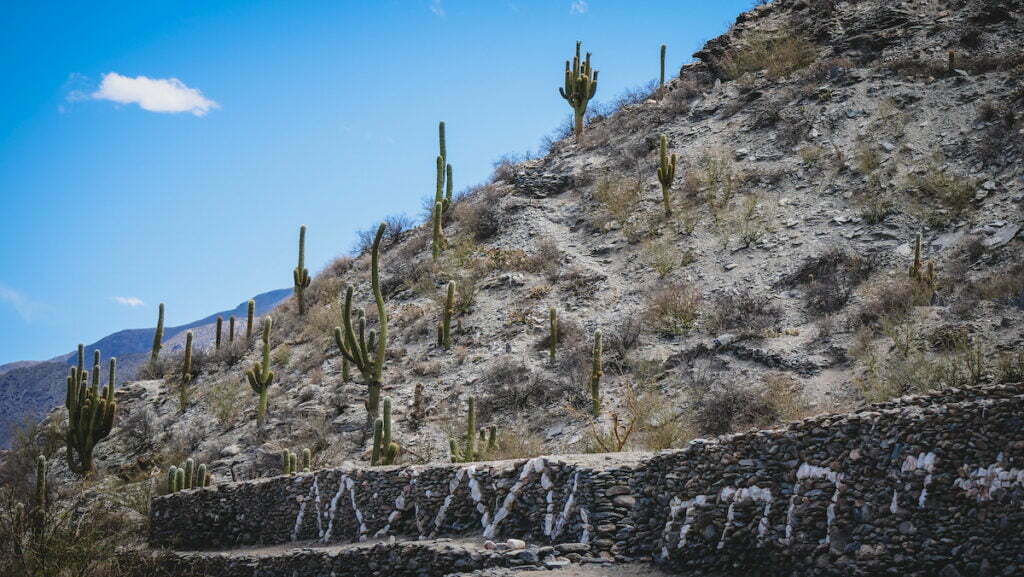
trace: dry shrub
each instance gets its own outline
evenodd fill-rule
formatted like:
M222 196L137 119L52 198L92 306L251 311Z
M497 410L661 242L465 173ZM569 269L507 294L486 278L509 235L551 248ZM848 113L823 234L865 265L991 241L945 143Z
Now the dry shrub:
M649 329L656 333L666 336L677 336L685 334L692 328L697 318L701 301L700 293L695 287L683 282L666 285L656 289L648 295L645 311L643 317L647 324Z
M1024 310L1024 263L1019 262L1010 265L1000 270L992 272L972 284L964 291L968 294L984 300L988 300L1015 307Z
M549 453L545 448L543 438L524 424L513 423L507 431L498 430L498 437L497 448L488 450L486 454L486 460L507 460L532 458Z
M808 67L817 57L815 46L808 40L791 31L784 31L773 34L759 31L752 33L743 46L729 52L721 59L715 63L725 80L735 80L747 73L765 70L769 79L779 79L793 72Z
M559 314L557 319L558 323L558 340L556 353L565 349L573 349L583 338L583 330L579 323L573 318ZM548 350L550 342L550 331L548 328L535 343L535 350Z
M605 177L599 180L594 192L594 197L609 217L621 226L625 226L627 220L637 212L637 206L642 197L640 184L639 180L616 177Z
M754 294L748 288L739 292L719 295L712 302L707 318L706 327L711 334L733 331L744 337L764 337L777 330L783 314L780 307L772 303L769 296Z
M655 451L679 447L694 437L694 430L683 414L675 409L673 404L654 390L643 391L627 383L624 388L622 401L623 409L621 413L612 412L607 415L607 419L592 424L587 433L586 451L600 453L639 450ZM581 414L577 417L589 419L588 415Z
M412 371L415 376L426 376L435 377L439 375L441 370L441 363L436 360L432 360L428 361L420 361L415 364Z
M457 201L453 208L454 219L458 222L461 231L479 241L486 240L493 237L500 231L503 213L499 204L496 200L497 189L492 185L488 185Z
M527 270L534 272L541 272L551 281L555 281L559 276L561 268L561 253L557 241L553 238L549 236L545 236L536 242L534 250L528 257Z
M860 324L871 326L880 326L886 323L895 324L908 317L916 306L929 306L934 292L929 288L907 277L897 277L897 278L879 283L869 290L868 297L859 315Z
M246 397L245 391L242 389L243 385L235 381L221 379L205 390L203 397L203 403L209 413L213 415L225 430L231 429L236 423L244 408Z
M700 393L694 404L693 417L696 425L702 434L718 435L754 427L767 427L788 419L796 418L807 413L806 405L802 398L802 388L798 381L787 375L780 374L767 376L758 389L745 388L727 380L720 381Z
M809 310L818 314L824 314L836 312L845 306L855 288L867 279L877 266L875 259L862 257L839 248L834 248L818 256L808 258L797 270L783 278L777 285L789 288L800 286L804 288L804 301Z

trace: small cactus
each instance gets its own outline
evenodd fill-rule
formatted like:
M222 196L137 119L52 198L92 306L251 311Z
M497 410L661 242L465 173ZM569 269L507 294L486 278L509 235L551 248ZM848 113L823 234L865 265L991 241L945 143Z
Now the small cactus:
M293 475L298 472L297 463L298 465L297 455L292 451L286 449L281 452L282 464L282 474L289 475Z
M594 345L592 355L592 369L590 381L590 389L592 400L592 412L595 417L599 416L601 411L600 384L600 379L603 374L602 355L602 335L601 331L596 331L594 335Z
M47 490L46 479L47 469L46 458L42 455L38 455L36 459L36 469L35 504L36 510L44 515L47 504Z
M150 359L151 363L157 363L158 358L162 343L164 330L164 314L165 308L164 303L160 303L158 309L158 320L154 335Z
M223 321L222 317L218 316L216 320L215 337L215 349L218 350L220 349L222 340L222 329Z
M936 275L934 268L934 263L930 260L924 261L921 256L922 242L922 236L918 234L915 241L914 250L914 259L909 271L910 278L933 291L935 290Z
M675 177L677 162L677 157L674 153L669 156L668 151L668 138L663 133L660 137L660 143L659 166L657 170L657 176L662 189L663 201L666 216L672 216L672 207L671 203L670 190Z
M304 266L304 256L306 227L303 224L300 228L299 238L298 261L297 267L293 271L294 293L295 298L298 304L298 311L300 316L305 314L304 290L309 287L311 280L308 271Z
M307 473L312 471L312 453L310 448L304 448L302 452L302 456L303 472Z
M582 141L584 115L589 102L596 93L598 78L598 71L592 69L590 61L592 55L588 52L583 60L580 53L581 43L577 41L575 55L571 63L566 60L565 69L564 87L559 89L560 94L567 102L574 111L574 131L577 142Z
M250 299L247 304L247 315L246 338L246 344L251 343L252 340L254 315L255 307L255 301Z
M556 351L559 337L557 313L555 308L551 307L549 310L549 359L551 363L554 363L556 359Z
M375 420L374 427L373 444L371 458L371 465L391 465L395 463L400 452L400 446L392 439L392 402L390 397L383 397L382 402L382 417Z
M268 390L274 380L274 373L270 368L270 335L272 328L272 320L269 316L264 319L261 337L262 341L262 361L255 362L252 368L246 372L246 377L251 389L258 395L257 416L257 428L262 429L268 402Z

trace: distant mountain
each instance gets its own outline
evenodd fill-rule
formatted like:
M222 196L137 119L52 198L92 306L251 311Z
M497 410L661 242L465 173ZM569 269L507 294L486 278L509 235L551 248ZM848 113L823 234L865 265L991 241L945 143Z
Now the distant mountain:
M17 361L0 365L0 446L6 446L10 436L10 427L39 417L63 402L67 367L76 362L77 350L46 361ZM140 329L126 329L108 335L85 347L88 360L97 348L105 359L113 356L118 358L118 381L122 383L134 379L137 369L149 358L155 327ZM163 340L165 344L189 329L199 334L198 343L202 344L207 340L202 335L212 335L217 316L225 319L233 315L241 320L239 327L244 327L247 305L247 300L233 309L214 313L198 320L176 327L165 327ZM256 316L265 314L291 295L292 289L279 289L254 296Z

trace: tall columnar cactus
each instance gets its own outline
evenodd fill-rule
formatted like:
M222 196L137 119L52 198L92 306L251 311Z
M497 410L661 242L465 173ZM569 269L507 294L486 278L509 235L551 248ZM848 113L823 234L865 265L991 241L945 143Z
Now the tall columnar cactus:
M175 472L175 480L176 490L184 490L186 487L186 482L185 469L178 467Z
M350 285L346 286L345 301L342 313L343 327L335 327L334 334L336 344L343 356L359 370L368 389L367 399L365 404L367 411L367 425L371 426L379 416L379 404L382 386L383 367L386 359L386 350L388 335L388 318L380 286L379 271L380 244L385 230L385 225L381 224L378 229L372 246L371 267L371 289L375 299L378 313L378 333L371 331L368 339L365 333L365 319L360 315L358 319L358 334L353 326L352 302L354 288Z
M373 443L371 457L371 465L391 465L395 463L400 451L400 445L392 440L392 405L390 397L383 397L382 402L382 417L375 420L374 425Z
M303 472L307 472L307 473L312 471L312 454L311 449L305 447L302 451L302 460Z
M236 320L233 315L229 317L228 341L230 343L234 343L235 329L235 324Z
M438 333L438 344L445 349L449 349L452 343L451 334L451 322L454 315L455 281L448 281L447 286L446 295L439 322Z
M114 397L116 359L111 357L108 384L100 392L99 385L100 378L99 351L95 351L91 386L89 382L89 374L84 368L84 345L79 345L77 366L70 369L67 384L66 405L68 412L68 428L66 436L68 466L75 472L86 474L92 471L93 467L92 455L95 445L109 434L113 425L116 408Z
M251 343L252 339L254 324L255 301L250 299L247 304L247 315L246 338L246 344Z
M664 88L665 78L665 62L666 52L667 48L665 44L660 45L660 66L659 89Z
M554 363L556 359L556 351L559 338L557 314L555 307L550 307L549 312L549 359L551 363Z
M452 178L452 166L447 161L445 124L442 120L438 125L439 153L436 158L435 167L436 172L434 206L432 213L432 252L433 260L436 261L445 244L445 240L443 236L443 227L444 215L451 205L453 185Z
M175 466L171 466L168 471L167 486L167 493L176 493L179 489L177 482L177 472L178 468Z
M181 378L181 385L186 386L190 383L193 377L192 368L192 357L194 337L192 331L187 331L186 336L186 343L184 351Z
M296 463L297 461L295 453L286 449L281 452L282 470L282 474L287 475L292 475L296 473Z
M599 416L601 411L600 384L600 379L603 374L602 351L602 335L601 331L596 331L594 335L594 345L592 355L592 368L590 382L590 390L592 398L592 412L595 417Z
M584 116L589 102L596 92L598 80L598 71L592 69L590 61L592 56L588 52L583 60L580 55L581 42L577 42L575 55L571 63L566 60L565 69L564 87L559 89L561 96L568 102L574 113L574 131L577 142L581 141L582 137Z
M158 320L154 335L150 360L153 364L157 362L162 343L164 330L164 316L165 308L164 303L160 303L158 311Z
M269 316L264 319L261 337L262 341L262 361L255 362L252 368L246 372L246 377L251 388L258 397L257 414L257 428L262 429L268 401L268 390L274 380L274 373L270 368L270 335L272 328L272 320Z
M657 170L657 176L662 190L663 200L666 216L672 216L672 208L670 190L675 177L677 162L677 155L674 153L669 156L668 149L668 139L666 135L661 134L660 141L659 166Z
M304 266L304 255L306 227L303 224L300 228L299 240L298 261L297 267L293 271L294 294L298 304L299 315L305 315L304 290L309 287L311 280L308 271Z
M219 350L221 346L222 338L222 331L223 321L222 317L218 316L216 320L215 337L215 349Z

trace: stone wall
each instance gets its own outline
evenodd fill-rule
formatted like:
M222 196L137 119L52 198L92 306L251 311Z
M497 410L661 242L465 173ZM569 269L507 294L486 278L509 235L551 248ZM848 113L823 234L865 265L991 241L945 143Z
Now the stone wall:
M653 559L674 569L757 569L758 574L876 574L884 570L929 576L954 567L965 574L1009 574L1024 569L1024 386L1010 385L903 399L849 415L831 415L804 420L785 429L755 432L692 443L686 449L645 456L603 455L540 458L513 462L333 470L201 489L153 499L151 544L176 548L198 549L308 541L339 543L387 537L410 539L463 535L499 539L515 537L538 543L584 542L606 557Z

